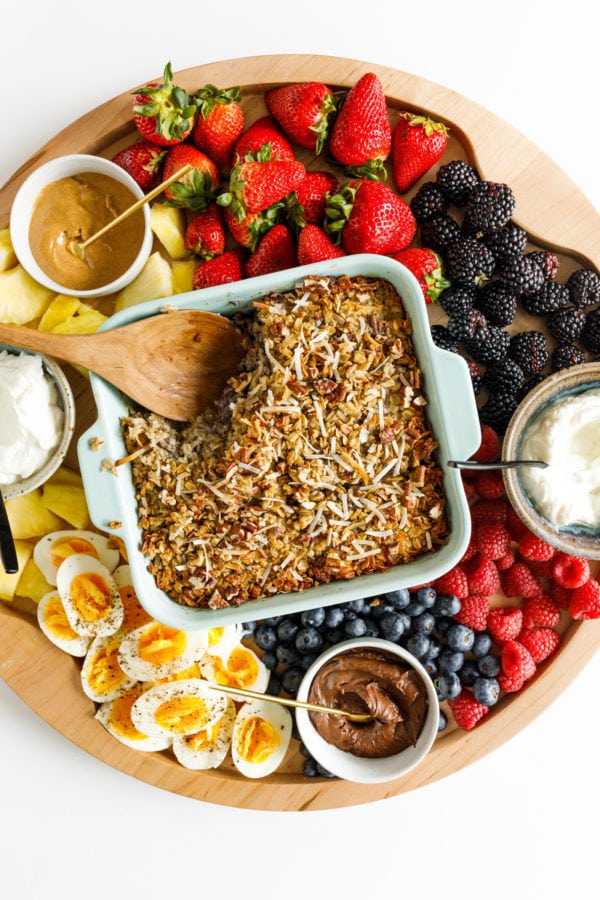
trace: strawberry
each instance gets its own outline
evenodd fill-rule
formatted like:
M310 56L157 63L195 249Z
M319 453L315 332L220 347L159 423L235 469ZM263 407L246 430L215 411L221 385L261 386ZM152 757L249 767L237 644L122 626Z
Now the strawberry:
M390 153L392 142L392 133L387 111L386 101L381 82L374 73L366 73L348 92L332 128L329 149L333 157L340 163L345 166L348 173L359 177L378 178L385 172L384 163Z
M234 151L236 156L243 160L255 160L266 161L271 159L294 160L295 156L293 148L275 121L271 116L263 116L254 122L240 137L235 145Z
M453 616L454 620L477 631L482 631L486 630L488 616L490 609L488 598L482 595L472 594L462 599L460 611Z
M345 184L339 192L328 197L326 208L325 230L332 235L341 235L341 241L346 251L351 254L364 253L393 254L407 247L411 242L416 231L416 221L409 206L386 185L379 181L358 180Z
M198 264L194 270L193 281L194 289L201 289L216 285L234 282L243 279L244 275L243 269L246 253L243 248L237 247Z
M516 639L521 631L523 623L523 615L521 609L515 606L507 606L505 607L500 607L490 610L487 621L487 628L491 636L498 645L503 645L506 641Z
M307 224L322 225L325 215L326 195L335 193L339 187L337 179L331 172L317 170L308 172L290 196L288 206L287 218L300 228Z
M244 113L239 101L240 97L240 87L233 87L222 91L210 83L198 90L193 97L197 110L195 124L191 133L191 137L196 146L214 160L221 172L226 173L231 169L235 144L244 130Z
M279 222L284 210L284 204L279 202L261 211L254 213L249 213L239 221L228 206L224 208L224 219L229 232L236 242L242 246L254 251L263 235L272 227Z
M304 165L296 160L238 161L230 172L229 190L216 198L220 206L228 206L235 217L240 221L249 213L259 212L281 200L298 186L305 176L306 171Z
M267 231L260 241L256 249L248 259L245 265L245 277L253 277L270 273L292 267L296 265L296 246L289 230L284 224L278 224Z
M163 147L149 141L141 140L129 145L116 153L111 160L123 168L136 182L143 191L148 191L155 187L159 184L165 155L167 151Z
M582 586L572 589L569 610L572 618L579 620L600 618L600 583L594 578L589 578Z
M195 214L190 220L186 228L184 239L185 246L187 250L204 259L209 259L223 252L225 248L225 233L223 223L223 215L221 209L213 202L206 209Z
M345 251L334 243L326 232L317 225L309 224L299 230L297 246L297 259L299 265L305 265L345 256Z
M392 165L394 181L400 194L408 191L442 156L446 150L448 130L446 126L427 117L405 113L399 119L394 129L392 145Z
M470 730L489 712L489 708L476 700L472 692L463 688L457 697L447 701L457 724L462 730Z
M336 110L336 97L328 86L320 82L303 82L280 86L268 91L264 98L269 113L276 120L287 136L301 147L320 153L328 137L331 117Z
M191 133L197 109L185 90L173 84L171 64L167 63L164 70L162 83L152 82L136 91L133 109L135 126L144 139L162 146L171 146L181 142Z
M170 185L163 193L170 205L188 207L194 211L201 211L209 205L220 182L219 172L214 162L198 149L189 144L179 144L168 150L165 160L162 178L166 180L187 164L193 165L193 169L176 182Z
M536 626L522 630L518 638L519 642L529 651L535 663L538 663L549 657L559 645L561 640L560 634L551 628L540 626Z
M413 273L418 281L426 303L436 302L443 291L450 287L450 282L443 276L443 263L441 257L431 249L425 248L414 248L410 247L392 255L392 258L401 263Z

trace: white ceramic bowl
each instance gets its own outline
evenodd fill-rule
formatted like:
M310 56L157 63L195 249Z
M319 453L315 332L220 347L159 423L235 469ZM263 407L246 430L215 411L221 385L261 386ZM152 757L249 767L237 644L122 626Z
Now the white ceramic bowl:
M439 702L432 679L418 660L401 646L385 640L374 638L361 638L343 642L332 647L319 656L307 671L298 690L297 700L307 701L311 685L323 665L333 657L353 649L369 648L378 649L410 666L420 677L427 691L428 707L427 715L416 744L395 755L373 759L357 756L341 750L330 744L321 737L314 726L306 709L297 708L296 721L301 740L312 757L332 774L349 781L360 783L378 783L392 780L402 777L419 764L429 752L437 736L439 725Z
M74 431L76 414L74 397L69 383L63 371L57 363L52 359L43 355L0 343L0 350L5 350L17 354L27 354L41 357L43 369L47 377L53 381L57 391L59 403L63 412L62 431L59 442L44 465L30 476L26 478L7 485L2 485L2 496L6 500L32 492L46 482L62 463L68 450Z
M148 204L142 207L145 224L145 233L139 252L133 263L120 277L101 287L89 290L78 290L61 285L48 276L35 260L29 244L29 232L33 209L41 190L49 184L59 179L87 172L92 172L110 176L129 188L137 200L145 195L131 176L122 168L108 159L88 154L70 154L51 160L33 171L19 188L12 205L10 219L10 233L16 256L23 267L34 280L57 293L78 297L83 300L115 293L127 286L141 271L151 253L153 241Z

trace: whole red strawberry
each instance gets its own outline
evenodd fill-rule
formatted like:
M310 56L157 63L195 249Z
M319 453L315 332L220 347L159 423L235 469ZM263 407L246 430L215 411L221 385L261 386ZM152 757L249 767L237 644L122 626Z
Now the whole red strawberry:
M240 88L236 86L228 89L220 89L209 83L195 93L193 99L197 108L196 120L191 135L195 145L212 159L223 173L229 172L232 164L235 144L243 131L245 122L243 109L240 103Z
M165 159L162 177L166 180L187 164L192 165L193 169L165 190L164 195L170 204L189 208L194 211L199 211L206 208L213 198L214 193L220 182L220 174L214 162L201 151L189 144L179 144L169 149Z
M136 90L133 109L134 115L134 124L143 138L161 146L170 146L181 142L191 133L197 109L186 91L172 82L171 64L167 63L164 70L162 83L153 82Z
M339 186L337 179L331 172L317 170L315 171L307 171L304 178L290 196L290 200L287 204L287 219L300 228L307 224L312 224L322 226L325 216L326 199L328 194L336 192Z
M329 196L326 206L326 217L325 230L332 235L341 235L341 241L346 251L351 254L364 253L393 254L405 248L411 243L416 231L416 221L409 206L386 185L379 181L358 180L347 184L336 194Z
M193 281L194 289L201 289L212 286L238 281L244 279L244 262L247 254L243 248L237 247L198 264L194 270Z
M257 120L244 131L235 144L234 153L241 160L257 160L266 161L271 159L294 160L295 156L293 148L275 121L271 116L263 116Z
M226 226L233 239L240 245L254 252L262 236L272 227L280 222L284 209L284 204L280 202L269 207L265 210L254 213L249 213L240 220L234 215L229 207L224 208L224 217Z
M277 121L287 136L301 147L320 153L329 134L329 119L336 110L335 96L328 86L320 82L302 82L280 86L266 93L265 102L270 115Z
M186 228L184 240L186 249L204 259L209 259L223 252L225 248L225 233L223 223L223 215L221 209L213 202L204 210L193 215Z
M238 161L231 171L228 191L220 195L217 199L218 205L230 207L232 213L240 221L249 213L261 211L281 200L298 186L305 176L306 171L304 165L298 161L269 160L264 162L260 161Z
M383 164L389 155L392 144L392 133L387 111L387 105L381 82L375 73L365 73L349 91L334 122L329 145L329 149L334 158L343 165L350 168L350 173L358 176L379 177L384 169Z
M444 277L442 258L432 250L427 248L407 248L395 254L391 257L401 263L413 273L418 281L426 303L436 302L443 291L450 287L450 282Z
M113 157L113 161L131 175L142 190L146 192L157 186L160 182L162 168L166 152L165 148L149 141L142 140L134 143L117 152Z
M297 246L297 260L299 265L312 264L326 260L346 256L345 251L334 243L326 232L317 225L309 224L299 230Z
M282 224L278 224L266 232L255 250L248 259L245 266L245 277L254 277L296 266L296 247L289 229Z
M400 117L394 129L392 145L392 165L394 181L400 194L407 191L441 158L446 149L448 130L446 126L427 117L406 113Z

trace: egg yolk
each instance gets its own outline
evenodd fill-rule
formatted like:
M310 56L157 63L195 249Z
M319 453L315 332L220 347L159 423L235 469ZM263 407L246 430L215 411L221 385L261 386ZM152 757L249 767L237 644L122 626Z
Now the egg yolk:
M112 597L110 589L105 580L99 575L93 572L78 574L73 579L70 586L70 596L73 604L84 621L91 622L97 622L106 616L112 606Z
M109 720L110 729L113 733L129 740L143 740L147 737L135 727L131 719L131 710L134 703L143 693L143 687L136 686L111 703L111 710Z
M243 647L233 649L225 664L216 656L213 661L214 677L215 681L219 684L237 687L247 687L255 682L258 675L258 662L252 653Z
M58 639L67 641L77 639L78 635L71 627L68 621L62 601L59 594L53 594L48 600L44 610L43 618L48 631Z
M109 642L91 658L86 666L86 674L89 685L97 695L108 694L125 682L128 678L121 668L118 662L119 639L114 639Z
M202 678L200 667L198 663L194 662L190 667L179 672L167 676L154 682L156 684L161 684L179 680L186 680L192 678Z
M53 565L58 568L63 561L69 556L75 554L84 554L92 556L99 560L99 555L94 545L86 539L76 536L68 538L60 539L54 542L51 547L50 556Z
M156 666L172 661L181 657L186 648L187 640L185 632L158 623L154 623L145 630L139 639L139 657L144 661Z
M185 737L185 741L192 750L197 751L201 751L212 747L217 741L222 729L223 719L220 719L213 725Z
M121 597L124 609L124 616L122 626L122 631L132 631L150 622L151 617L140 604L136 594L132 586L129 585L119 588L119 593Z
M208 630L208 646L212 647L219 643L223 636L224 632L224 627L215 627Z
M200 731L205 725L210 715L206 702L202 698L190 696L183 696L172 698L159 705L154 714L155 721L162 728L169 732L176 734L183 734Z
M251 716L241 722L236 732L235 744L238 755L244 760L252 764L258 764L266 761L280 744L280 739L272 723L258 716Z

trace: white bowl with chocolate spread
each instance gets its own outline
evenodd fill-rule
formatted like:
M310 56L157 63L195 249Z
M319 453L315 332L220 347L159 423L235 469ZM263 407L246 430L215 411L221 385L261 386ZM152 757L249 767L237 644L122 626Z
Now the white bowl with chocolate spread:
M85 248L82 260L68 248L72 241L83 242L94 235L141 199L145 195L131 176L115 163L102 157L84 154L70 154L53 159L34 170L19 188L11 207L10 226L11 238L18 260L32 278L57 293L89 299L119 292L140 273L152 250L152 238L148 205L144 205Z
M439 704L433 681L420 662L401 646L381 639L360 638L335 645L321 655L307 671L298 691L297 699L353 713L369 713L373 718L366 722L353 722L340 715L297 709L296 720L301 739L310 754L329 772L346 780L359 783L377 783L396 779L408 773L427 755L438 733L439 719Z

